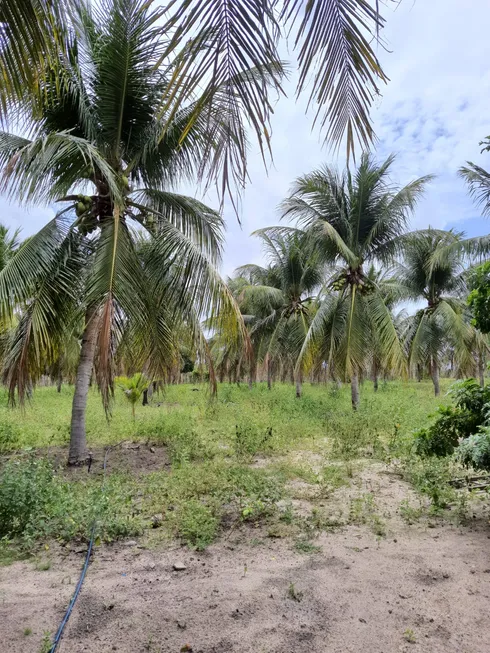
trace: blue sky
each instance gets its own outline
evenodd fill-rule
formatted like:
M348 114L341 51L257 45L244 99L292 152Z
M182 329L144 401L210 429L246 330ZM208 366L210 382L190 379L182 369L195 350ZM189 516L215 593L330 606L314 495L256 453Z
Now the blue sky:
M488 55L488 26L490 22L490 3L478 0L403 0L400 4L390 3L384 10L387 25L383 35L389 51L379 50L379 56L390 79L373 111L375 130L378 136L377 155L380 159L392 152L398 153L393 169L393 180L402 185L419 176L432 173L437 175L420 204L412 221L413 229L430 225L440 228L453 227L466 232L468 236L490 233L490 221L480 218L478 209L468 196L464 185L457 175L457 169L469 159L490 169L490 154L480 154L479 141L490 133L488 102L490 95L490 67ZM222 272L229 275L237 265L262 260L258 240L249 236L251 230L278 223L277 204L285 197L294 178L326 162L341 165L344 159L321 147L320 133L311 130L312 116L305 116L305 102L294 103L292 82L288 87L289 99L280 99L275 108L272 139L274 162L266 175L259 153L252 148L249 160L250 182L243 196L240 227L231 206L225 205L227 236ZM42 226L53 214L50 208L34 208L27 211L0 198L0 222L21 228L24 236L31 234ZM215 198L211 194L204 199L209 203L215 203ZM194 195L195 188L180 189Z

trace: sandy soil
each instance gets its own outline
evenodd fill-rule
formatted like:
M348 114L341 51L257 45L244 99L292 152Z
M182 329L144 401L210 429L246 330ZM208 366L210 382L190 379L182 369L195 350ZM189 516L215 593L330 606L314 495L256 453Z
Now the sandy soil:
M490 528L485 520L476 518L470 526L458 527L449 524L425 523L407 527L396 512L402 498L411 496L410 488L378 466L364 471L358 483L336 493L339 504L352 492L373 491L388 528L386 537L377 538L367 525L346 527L334 533L323 533L315 542L322 550L311 555L294 552L290 539L267 539L266 530L246 528L234 531L202 554L183 548L145 547L142 543L134 542L98 548L59 649L60 653L158 652L231 653L298 653L307 652L350 653L490 653ZM43 631L55 631L72 594L83 560L83 552L50 552L53 566L47 571L36 571L32 562L18 562L0 571L0 649L15 653L38 653ZM172 566L181 561L187 569L175 572ZM34 631L28 637L22 633L27 626Z

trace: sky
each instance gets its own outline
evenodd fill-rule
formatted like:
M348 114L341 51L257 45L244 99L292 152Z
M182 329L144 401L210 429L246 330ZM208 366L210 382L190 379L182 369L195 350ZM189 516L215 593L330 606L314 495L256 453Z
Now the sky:
M468 159L490 169L490 153L480 154L479 141L490 134L488 99L490 95L490 70L488 43L488 26L490 22L490 3L483 0L403 0L399 4L391 3L382 11L387 22L382 35L389 52L379 48L378 55L390 82L382 90L382 97L376 100L372 115L377 136L376 157L381 160L392 152L398 154L391 174L394 182L403 184L428 173L438 175L430 185L412 220L412 228L434 227L459 229L472 236L490 233L490 221L479 217L480 211L468 195L464 184L456 172ZM224 212L227 228L222 274L229 276L238 265L263 261L258 239L250 236L252 230L279 223L278 203L286 196L293 179L325 163L342 166L344 162L343 154L336 155L323 145L320 133L312 128L313 114L305 115L306 101L294 102L294 78L287 88L289 97L278 100L272 122L272 143L274 162L266 173L258 150L251 148L248 165L250 181L241 198L240 225L231 206L225 203ZM28 211L0 197L0 222L22 230L22 235L27 236L35 232L53 216L52 208L32 208ZM210 194L204 200L211 204L216 201ZM194 194L194 188L185 188L186 192Z

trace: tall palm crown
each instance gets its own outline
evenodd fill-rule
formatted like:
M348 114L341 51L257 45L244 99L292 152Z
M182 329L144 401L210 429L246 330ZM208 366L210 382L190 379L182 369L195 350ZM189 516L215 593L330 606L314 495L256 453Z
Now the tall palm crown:
M436 395L439 394L439 378L440 356L444 346L449 345L455 352L456 362L462 371L466 371L473 366L471 343L475 336L465 317L466 299L468 293L467 280L467 256L464 250L465 242L462 234L452 231L442 231L429 229L408 235L404 243L402 263L397 266L397 277L407 298L413 300L424 299L427 305L406 321L406 338L409 355L409 362L416 365L430 365Z
M327 166L298 179L294 184L291 196L282 203L283 215L295 219L308 231L324 261L334 266L332 276L327 282L321 307L314 319L303 347L301 359L304 363L307 353L317 349L341 373L351 377L354 407L358 404L357 387L358 375L366 366L369 349L369 335L374 325L382 338L384 364L396 367L401 365L402 352L389 308L385 303L386 295L373 275L368 274L366 265L391 263L401 246L409 217L430 177L420 178L400 189L390 181L389 174L394 159L391 155L383 164L377 164L370 155L364 154L355 173L348 171L339 172Z
M56 217L23 246L0 276L0 302L4 314L10 314L17 305L26 307L13 346L6 377L12 393L17 389L22 399L31 375L41 372L40 352L54 352L67 323L73 320L73 314L85 312L84 334L77 390L88 385L93 360L106 407L111 396L115 347L125 331L139 332L138 347L147 354L148 364L156 372L173 350L172 319L184 320L198 331L198 317L218 309L227 326L237 325L235 304L214 267L220 256L223 223L219 215L195 199L172 192L172 186L187 178L214 179L228 163L229 144L244 138L240 125L236 125L218 92L209 106L205 97L190 97L175 110L168 98L162 101L162 93L180 60L165 60L159 11L153 11L145 0L105 0L92 7L78 1L71 17L71 29L60 55L41 81L41 92L10 100L9 125L26 133L30 138L0 131L0 160L3 190L27 203L64 203ZM72 433L79 431L77 456L84 455L84 400L75 393ZM150 242L144 262L138 254L132 225L145 231ZM235 84L246 85L255 71L244 71L225 81L227 90ZM160 300L154 303L151 293L157 286Z
M269 263L267 267L251 264L238 268L237 273L246 282L241 285L239 301L242 311L250 315L250 335L255 347L256 358L260 361L267 359L268 365L280 363L293 371L295 362L300 351L311 320L312 293L321 285L323 267L309 240L301 230L269 228L265 228L254 233L261 238ZM297 385L297 393L301 392L300 386Z

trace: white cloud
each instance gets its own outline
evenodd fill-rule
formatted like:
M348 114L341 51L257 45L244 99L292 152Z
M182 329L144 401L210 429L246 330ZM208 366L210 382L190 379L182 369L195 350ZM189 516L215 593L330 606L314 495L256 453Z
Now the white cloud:
M405 183L416 177L430 173L438 175L420 204L412 223L414 228L430 225L441 227L478 215L478 210L472 203L461 180L457 177L457 169L469 159L489 167L490 157L480 156L478 142L489 133L487 98L490 94L490 67L488 63L488 25L490 18L490 6L478 0L433 0L429 3L422 0L402 0L395 12L385 8L387 26L383 34L391 53L378 51L390 81L373 112L375 130L379 138L377 151L380 158L392 152L398 153L394 173L398 182ZM304 116L304 103L295 104L290 100L280 100L273 122L273 145L275 166L266 178L258 155L251 156L250 167L252 181L244 196L241 234L231 211L227 211L228 237L224 268L227 273L236 265L258 257L257 244L247 244L246 234L257 227L277 223L276 205L286 195L292 179L326 161L343 164L343 156L337 159L327 150L321 147L317 133L311 133L311 119Z

